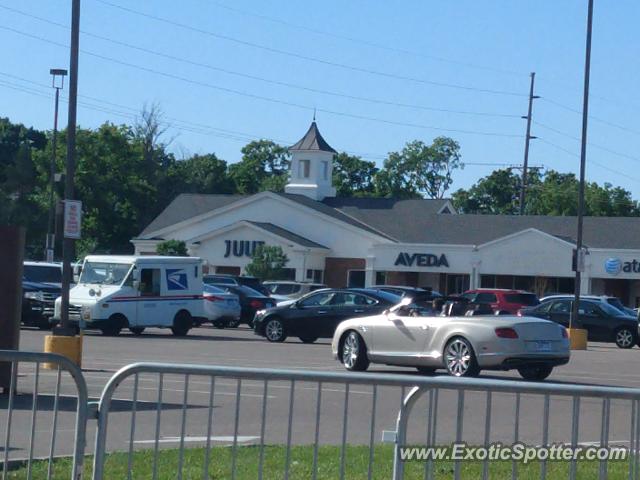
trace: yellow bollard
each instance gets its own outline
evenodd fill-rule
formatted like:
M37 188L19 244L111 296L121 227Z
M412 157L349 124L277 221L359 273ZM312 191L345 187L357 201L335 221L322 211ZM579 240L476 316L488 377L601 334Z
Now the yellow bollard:
M587 330L583 329L575 328L568 328L568 332L570 343L570 350L587 350Z
M49 335L45 336L44 349L45 353L54 353L62 355L68 358L79 367L81 368L83 339L82 332L80 335L72 336ZM58 368L55 364L45 363L43 365L44 369L54 370Z

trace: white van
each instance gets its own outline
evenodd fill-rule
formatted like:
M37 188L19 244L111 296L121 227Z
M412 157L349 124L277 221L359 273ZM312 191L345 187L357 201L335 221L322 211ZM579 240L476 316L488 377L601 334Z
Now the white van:
M140 334L148 327L161 327L170 328L175 336L185 336L192 326L204 321L203 290L201 259L192 257L91 255L85 258L77 285L70 290L69 319L83 328L100 330L106 335L117 335L125 327L135 334ZM60 297L55 304L55 320L60 318Z

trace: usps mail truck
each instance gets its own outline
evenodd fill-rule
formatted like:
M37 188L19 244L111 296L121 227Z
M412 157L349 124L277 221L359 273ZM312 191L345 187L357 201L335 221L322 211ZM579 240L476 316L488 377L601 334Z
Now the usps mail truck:
M106 335L118 335L122 329L127 328L135 334L140 334L148 327L170 328L175 336L185 336L194 325L200 324L204 320L202 271L200 258L189 257L89 255L85 258L77 284L70 291L70 320L83 328L100 330ZM56 302L54 318L60 319L60 297Z

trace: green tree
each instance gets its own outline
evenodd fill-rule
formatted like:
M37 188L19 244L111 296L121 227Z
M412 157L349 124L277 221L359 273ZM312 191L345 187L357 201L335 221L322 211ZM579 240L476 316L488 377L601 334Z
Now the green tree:
M342 152L334 156L333 177L333 185L335 186L338 196L343 197L373 195L375 191L374 178L378 171L374 162L363 160L359 157L350 155L344 152Z
M290 163L290 154L287 148L269 140L263 140L253 141L242 148L242 160L229 166L229 175L234 182L238 193L245 194L253 194L265 190L283 191L288 178L288 174Z
M173 239L164 241L158 244L156 248L156 254L164 256L188 256L187 247L185 241Z
M384 168L375 177L376 190L379 195L397 198L417 198L425 196L429 198L443 198L453 181L452 175L455 170L464 166L461 161L460 146L455 140L447 137L436 137L431 145L427 145L423 142L417 140L407 143L401 152L391 152L384 163Z
M249 263L245 269L246 273L259 278L263 281L268 280L278 280L284 278L284 269L288 262L288 258L280 246L259 245L255 250L253 254L251 263Z

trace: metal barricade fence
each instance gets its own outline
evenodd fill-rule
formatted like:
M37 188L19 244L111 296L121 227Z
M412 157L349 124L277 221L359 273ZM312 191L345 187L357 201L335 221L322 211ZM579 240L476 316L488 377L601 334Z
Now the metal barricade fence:
M0 351L0 361L11 362L12 384L10 395L0 399L0 421L4 424L3 479L7 477L10 464L19 460L25 467L27 478L52 478L57 449L73 456L72 480L81 479L88 418L97 418L93 480L116 478L156 478L169 475L178 478L283 478L287 479L350 478L385 479L434 478L436 473L450 470L454 478L516 478L520 475L542 478L608 478L609 473L618 478L639 479L640 420L640 389L488 379L471 379L384 373L342 373L145 363L128 365L111 377L102 392L97 411L91 408L81 370L61 356L40 353ZM406 456L407 448L446 446L463 441L471 446L508 445L518 441L533 447L561 443L573 446L624 446L630 454L622 463L599 458L594 462L573 461L552 465L541 458L533 472L514 459L498 467L487 457L468 463L454 459L438 460ZM50 414L50 429L39 435L37 427L43 424L44 410ZM44 372L42 363L54 364L55 371ZM73 429L60 427L73 418ZM32 470L35 457L45 460Z
M51 479L54 473L54 459L58 449L72 457L71 480L82 479L83 464L86 441L86 431L89 403L86 383L80 368L64 357L56 354L0 350L0 362L11 363L11 380L9 394L0 397L0 421L5 426L2 456L2 480L8 477L11 463L25 465L27 478L31 479L33 474L34 458L46 459L46 472L40 472L39 478ZM50 430L37 430L37 425L45 425L50 424ZM61 432L70 433L64 441L60 441ZM39 440L49 432L46 442ZM48 422L44 417L44 412L48 412ZM11 455L12 450L16 450L16 457ZM73 428L63 428L70 423ZM15 421L19 425L13 429Z
M277 463L275 478L405 478L408 469L410 478L434 478L434 461L426 460L420 464L401 461L401 448L410 445L424 446L447 445L464 440L468 445L511 444L519 441L536 447L561 442L572 446L622 444L632 452L623 467L624 478L637 479L640 424L640 390L491 379L474 379L370 373L362 374L143 363L126 366L110 379L100 399L93 480L109 479L106 452L126 449L128 478L158 478L158 472L173 468L177 478L183 478L184 465L197 466L203 479L215 471L216 478L272 478ZM114 393L128 390L126 411L119 410L117 434L109 442L108 427L112 421ZM487 458L464 478L494 478ZM608 462L586 464L592 477L607 478ZM574 460L560 476L566 478L581 478L583 472ZM135 449L152 448L142 464L136 460ZM461 478L462 461L450 461L454 478ZM518 478L519 464L513 460L508 476ZM539 478L547 478L547 462L539 463ZM189 452L188 445L200 446L196 456ZM383 437L396 445L379 445ZM170 452L160 455L163 447L173 447ZM612 426L612 408L618 413ZM610 441L611 430L619 437ZM304 459L301 446L307 449Z
M394 460L394 480L404 479L407 455L403 458L402 450L413 446L430 447L463 443L471 447L509 446L518 443L532 450L555 445L568 446L574 452L576 448L603 447L601 454L610 447L618 446L627 450L622 467L616 471L617 478L639 479L639 464L640 442L640 389L571 384L537 383L507 380L466 379L439 377L418 382L429 384L416 386L408 393L398 416ZM593 458L596 462L580 464L583 457L572 456L565 464L567 470L559 475L557 467L554 478L608 478L609 464L606 458ZM475 476L465 478L493 478L490 474L491 457L486 456L479 463L479 470ZM421 432L410 435L411 418L415 418L416 411L426 413L426 421L420 424ZM534 459L539 466L539 479L547 478L549 462L545 454ZM434 479L434 457L423 457L425 479ZM463 461L458 457L452 461L454 479L462 478ZM512 459L508 476L517 479L521 462ZM444 435L438 424L448 417L452 421L449 436ZM554 413L552 406L565 404L563 408ZM424 410L415 407L422 399L425 403ZM612 426L612 409L618 414ZM612 431L616 431L616 439L609 438ZM497 423L500 429L497 435L494 429ZM443 414L443 403L448 412Z

